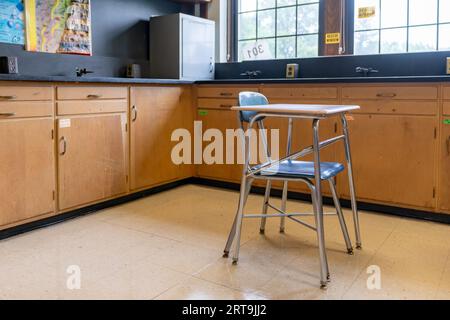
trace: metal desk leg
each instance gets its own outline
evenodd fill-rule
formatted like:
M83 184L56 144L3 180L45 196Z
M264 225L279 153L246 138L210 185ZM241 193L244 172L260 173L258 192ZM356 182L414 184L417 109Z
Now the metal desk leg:
M323 205L321 187L321 179L320 150L319 143L320 145L319 134L319 120L315 119L313 122L313 138L314 158L315 180L315 195L313 196L315 204L314 206L319 247L320 265L321 273L320 271L321 285L321 289L326 289L328 281L330 276L329 274L327 258L326 253L324 232L323 213Z
M262 212L265 216L267 214L269 201L270 197L271 189L271 181L269 180L267 180L266 188L265 192L263 208ZM261 220L260 229L260 234L264 234L265 233L265 229L266 223L267 218L263 217Z
M348 124L345 115L342 115L341 117L345 139L345 150L347 165L348 174L349 182L349 186L351 198L351 202L354 224L355 228L356 242L356 248L361 250L362 246L360 228L359 215L357 207L356 196L353 173L352 160L350 146Z
M287 206L288 186L288 181L285 181L283 184L282 201L281 206L281 210L284 212L286 212ZM285 231L285 217L282 217L280 223L280 233L284 233Z

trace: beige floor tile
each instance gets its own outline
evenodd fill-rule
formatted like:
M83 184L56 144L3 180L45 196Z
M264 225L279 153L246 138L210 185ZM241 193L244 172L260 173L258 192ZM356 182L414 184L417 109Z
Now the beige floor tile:
M252 293L247 293L237 290L232 289L206 281L193 277L192 277L184 282L168 290L156 298L158 300L259 300L264 298Z

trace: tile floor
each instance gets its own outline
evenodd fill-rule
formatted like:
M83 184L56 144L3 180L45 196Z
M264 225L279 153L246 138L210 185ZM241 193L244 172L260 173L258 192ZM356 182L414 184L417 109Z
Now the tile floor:
M220 257L233 218L238 195L231 191L188 185L143 199L12 238L0 242L0 299L367 299L450 299L450 226L365 212L361 213L364 249L353 256L347 255L336 217L327 217L325 221L327 244L332 280L327 291L319 290L318 258L315 233L288 221L286 234L277 233L278 220L269 220L266 235L260 236L258 220L245 220L243 230L241 256L239 266L232 266L230 261ZM381 289L368 290L367 285L371 265L380 269ZM251 194L248 211L256 212L261 209L262 197ZM288 207L292 210L311 210L308 204L291 201ZM81 289L67 289L75 284L72 271L80 275ZM352 226L350 213L346 212L348 225Z

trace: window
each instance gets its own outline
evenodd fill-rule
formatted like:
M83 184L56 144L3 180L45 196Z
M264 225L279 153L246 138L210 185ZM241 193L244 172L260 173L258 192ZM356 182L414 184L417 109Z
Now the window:
M237 40L238 44L238 55L239 61L247 59L243 52L256 43L263 43L269 52L266 54L265 58L278 59L304 57L313 57L319 55L319 18L320 0L238 0L238 12L237 16L238 30Z
M450 50L450 0L355 0L354 25L354 54L400 53L445 50Z

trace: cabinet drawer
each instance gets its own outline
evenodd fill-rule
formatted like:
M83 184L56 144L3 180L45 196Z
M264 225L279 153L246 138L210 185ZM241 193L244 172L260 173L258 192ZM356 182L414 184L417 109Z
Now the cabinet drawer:
M388 99L386 100L343 100L341 104L358 105L362 108L353 112L353 113L372 114L393 114L416 115L437 115L438 111L438 103L431 101L410 101L392 100Z
M238 98L239 93L241 92L248 91L257 92L259 91L257 87L198 87L197 94L198 97L203 98Z
M90 100L101 99L126 99L128 95L127 88L125 87L102 87L90 86L92 87L84 86L79 86L75 87L57 87L57 99L62 100L82 100L86 99Z
M343 99L394 99L398 100L417 99L438 99L438 88L434 86L418 86L414 87L410 86L406 87L398 86L379 86L367 87L363 86L359 87L344 87L342 90L342 95Z
M238 106L238 100L236 99L213 99L203 98L197 100L197 107L201 109L229 109L234 106Z
M29 101L36 100L40 101L44 100L53 100L53 87L39 86L34 87L30 86L0 86L0 101Z
M443 87L443 99L445 99L450 100L450 86L446 87Z
M116 101L114 100L105 100L103 101L66 101L57 103L57 115L66 115L89 114L107 113L126 112L127 110L127 102L123 100Z
M295 87L267 86L262 89L262 93L269 98L293 98L316 99L336 99L338 96L338 91L336 87Z
M443 114L446 115L450 115L450 102L444 102L443 107Z
M49 102L0 102L0 119L20 118L31 117L44 117L53 115L53 103Z

